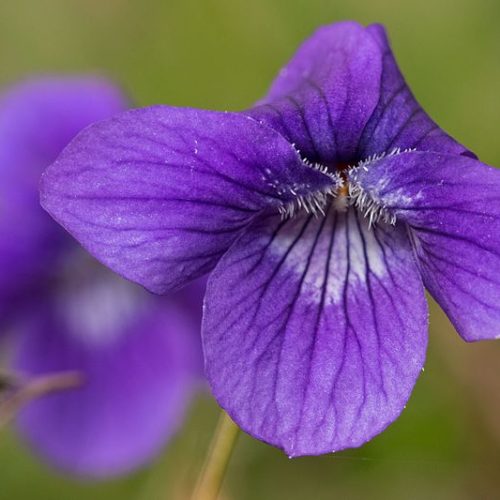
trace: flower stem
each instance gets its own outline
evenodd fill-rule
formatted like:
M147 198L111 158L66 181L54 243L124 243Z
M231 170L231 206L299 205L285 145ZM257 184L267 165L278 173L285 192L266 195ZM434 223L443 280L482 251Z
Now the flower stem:
M4 427L13 419L20 409L30 401L34 399L53 392L74 388L80 386L83 380L82 376L79 372L69 371L39 376L27 382L19 381L11 375L0 375L0 389L6 392L5 396L0 393L0 428Z
M216 500L218 496L227 468L234 447L239 433L239 428L222 409L218 422L216 430L203 466L192 496L192 500Z

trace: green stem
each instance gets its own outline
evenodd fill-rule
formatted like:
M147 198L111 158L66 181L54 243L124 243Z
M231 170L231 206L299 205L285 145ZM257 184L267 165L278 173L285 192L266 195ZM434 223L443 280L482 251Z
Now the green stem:
M0 397L0 428L4 427L12 420L22 407L32 400L47 394L58 391L79 387L83 381L82 375L78 372L69 371L39 376L25 383L19 383L13 376L0 376L0 388L7 393L4 397Z
M229 461L239 433L239 428L223 410L221 413L213 439L203 467L197 482L194 492L192 496L192 500L216 500L222 485Z

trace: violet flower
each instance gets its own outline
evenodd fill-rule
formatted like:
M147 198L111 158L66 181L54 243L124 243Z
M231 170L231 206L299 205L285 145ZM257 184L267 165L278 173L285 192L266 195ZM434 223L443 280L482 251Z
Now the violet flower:
M280 73L269 93L256 107L239 114L160 106L130 111L96 125L79 135L45 173L42 184L42 205L97 258L122 275L155 292L168 292L209 271L202 331L206 371L214 396L239 426L252 435L284 450L291 456L326 453L363 444L396 419L404 407L424 363L427 342L428 316L424 285L441 305L462 337L469 341L494 338L499 335L500 305L500 173L476 160L475 156L440 129L416 102L398 69L382 26L345 22L318 29Z
M199 372L197 338L199 334L198 291L192 290L177 299L160 299L118 277L91 259L38 205L38 182L42 171L80 130L92 122L106 118L124 109L124 99L115 87L105 81L93 78L44 78L16 85L0 97L0 305L0 331L11 329L12 335L3 339L15 351L10 362L22 387L41 376L78 372L82 381L80 386L55 392L32 401L20 414L17 422L19 430L37 452L56 466L82 476L102 477L126 472L144 463L156 454L179 425Z

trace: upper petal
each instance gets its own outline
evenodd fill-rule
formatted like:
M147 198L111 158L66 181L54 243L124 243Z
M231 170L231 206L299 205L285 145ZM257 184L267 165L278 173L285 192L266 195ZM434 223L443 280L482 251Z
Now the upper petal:
M397 148L411 148L460 154L468 153L466 149L441 130L419 105L405 81L397 65L384 29L381 25L371 25L366 28L354 22L343 22L321 28L303 44L289 63L281 70L268 95L247 113L269 124L297 146L303 155L311 160L327 164L338 162L354 162L372 155Z
M174 289L209 271L255 214L267 207L277 207L302 194L329 186L332 182L331 178L303 164L293 147L276 132L250 118L237 114L157 106L127 112L88 128L73 141L59 158L46 172L42 180L42 205L95 256L118 273L159 293Z
M498 170L466 157L432 153L413 152L398 155L383 159L364 169L360 169L354 174L355 180L363 189L368 197L410 226L410 233L426 287L447 313L459 333L468 341L499 337L500 330L500 174Z
M39 454L57 467L82 476L103 477L125 473L153 458L161 449L180 424L200 370L199 326L190 320L191 311L174 302L152 296L108 272L97 278L94 273L85 285L80 284L53 297L25 322L16 325L19 342L15 368L27 377L71 371L81 373L82 386L47 395L33 401L21 412L18 421L20 431Z
M110 116L124 107L124 100L118 89L106 80L88 77L34 79L17 85L4 92L0 99L0 309L19 294L24 293L52 270L52 265L59 256L61 251L70 240L40 207L38 191L39 178L44 168L52 162L72 138L83 128L93 122Z
M266 97L246 113L267 123L277 130L291 142L295 143L301 154L311 160L327 164L339 161L350 161L355 155L361 135L378 102L382 67L382 52L378 43L364 27L354 22L342 22L321 28L301 46L290 62L282 69Z
M357 159L367 158L372 155L390 151L397 148L404 149L415 148L419 150L441 152L453 154L464 154L470 156L475 156L445 132L430 118L415 99L400 70L393 55L385 29L382 25L370 25L366 30L377 40L382 58L382 70L379 94L377 105L360 138Z
M207 376L217 401L246 432L283 449L291 456L319 454L360 445L381 431L399 415L405 405L424 362L427 331L427 312L423 288L406 234L398 228L386 226L370 230L364 220L351 210L345 214L332 209L327 217L318 219L308 215L285 221L270 217L255 223L227 253L209 278L202 331Z

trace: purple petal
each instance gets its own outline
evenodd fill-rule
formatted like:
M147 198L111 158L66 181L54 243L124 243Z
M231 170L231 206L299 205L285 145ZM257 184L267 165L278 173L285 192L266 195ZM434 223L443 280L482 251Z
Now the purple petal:
M127 472L151 459L157 453L180 424L199 369L200 348L198 343L199 325L189 319L190 311L181 308L174 302L154 297L108 272L105 276L86 285L66 291L44 307L23 326L16 368L28 376L69 371L82 372L84 385L77 389L70 389L42 397L29 404L21 414L18 422L21 431L37 452L57 467L82 476L103 477Z
M423 288L405 232L387 225L370 231L365 221L353 211L338 213L332 208L327 217L302 216L285 222L273 217L255 223L222 259L209 279L205 304L203 331L206 372L213 391L220 404L246 432L283 449L291 456L320 454L360 445L380 432L401 413L424 363L426 346L427 312Z
M381 51L377 42L364 27L354 22L343 22L321 28L301 46L290 62L281 70L268 95L253 109L247 113L259 120L266 122L290 141L296 144L302 155L310 160L328 164L340 161L349 161L353 159L364 128L376 106L379 96L382 62Z
M178 287L210 270L255 214L267 207L278 207L299 195L332 185L331 178L303 164L295 150L276 132L252 119L239 114L205 111L158 106L128 112L89 128L74 140L54 165L49 168L42 181L42 205L95 256L115 271L157 293L163 293Z
M372 25L366 28L354 22L343 22L321 28L302 45L290 62L279 74L266 98L246 114L267 123L296 145L305 158L328 165L338 162L353 163L372 155L400 147L472 155L465 148L451 138L434 123L415 100L398 67L391 50L384 28L379 25Z
M376 200L378 205L383 206L400 221L410 225L410 232L416 253L419 257L421 270L425 285L447 314L462 337L469 341L494 338L500 335L500 171L469 158L433 153L422 153L414 152L392 156L356 172L355 181L363 187L367 197Z
M54 262L60 255L60 251L70 240L40 207L38 191L39 178L43 169L53 161L69 141L83 128L94 121L106 118L123 108L123 99L117 89L105 80L94 78L43 78L26 82L13 87L0 97L0 269L0 302L5 308L7 300L13 300L14 296L24 293L50 271Z
M424 111L414 97L399 69L391 49L389 41L384 27L380 25L371 25L366 30L379 43L382 60L382 73L378 103L371 117L364 130L360 140L357 159L363 159L372 155L390 151L397 148L404 149L414 148L424 151L431 151L474 156L473 154L443 131Z

